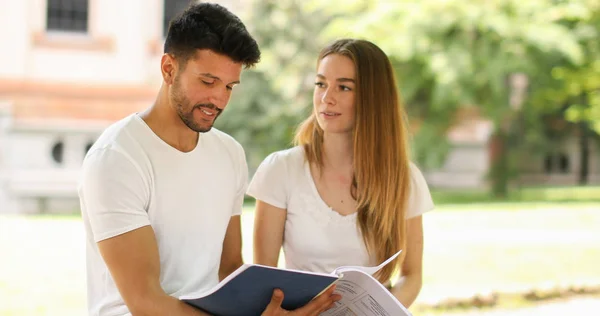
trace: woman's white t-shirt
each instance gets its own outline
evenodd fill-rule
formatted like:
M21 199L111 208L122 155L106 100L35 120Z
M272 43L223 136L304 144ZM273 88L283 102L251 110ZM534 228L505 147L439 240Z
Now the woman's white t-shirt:
M330 273L340 266L347 265L372 266L380 264L369 257L356 221L356 213L344 216L331 209L321 198L316 188L302 147L300 146L270 154L261 164L255 173L250 183L247 194L257 199L287 211L283 242L286 268L317 272ZM411 185L407 213L407 218L418 216L433 209L434 205L428 187L422 174L414 164L410 162Z

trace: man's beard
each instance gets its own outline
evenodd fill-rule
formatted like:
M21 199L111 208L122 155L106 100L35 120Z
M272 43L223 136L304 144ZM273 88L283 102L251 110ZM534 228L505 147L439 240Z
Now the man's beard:
M222 110L215 105L211 103L203 103L197 104L192 106L190 101L181 92L179 88L174 86L173 93L173 99L176 109L177 114L187 127L196 132L200 133L204 133L210 131L219 115L221 114ZM212 122L209 126L202 126L196 123L194 119L193 111L197 109L201 111L203 107L204 108L210 109L216 112L215 117ZM189 111L185 113L185 109L189 109Z

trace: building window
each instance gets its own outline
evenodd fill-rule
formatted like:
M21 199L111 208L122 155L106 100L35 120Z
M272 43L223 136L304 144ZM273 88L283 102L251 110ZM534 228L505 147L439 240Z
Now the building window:
M570 163L569 158L565 153L558 155L558 170L562 173L568 173L570 170Z
M166 37L168 30L170 21L178 14L184 11L188 7L191 2L196 2L193 0L164 0L163 23L163 37Z
M571 168L569 156L563 153L548 153L544 158L544 170L546 174L561 173L569 173Z
M93 146L94 142L88 142L85 147L85 154L87 154L91 148Z
M85 33L88 31L88 0L48 0L47 5L47 30L52 31L82 32Z
M552 173L553 167L553 155L549 154L547 154L544 158L544 170L546 174Z
M55 163L62 164L63 160L64 152L64 145L62 141L57 141L53 146L51 151L52 157Z

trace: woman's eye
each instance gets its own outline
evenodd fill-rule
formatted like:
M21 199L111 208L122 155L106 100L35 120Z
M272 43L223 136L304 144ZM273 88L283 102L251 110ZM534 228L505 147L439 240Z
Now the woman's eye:
M324 87L324 83L320 82L316 82L315 85L316 86L321 88Z

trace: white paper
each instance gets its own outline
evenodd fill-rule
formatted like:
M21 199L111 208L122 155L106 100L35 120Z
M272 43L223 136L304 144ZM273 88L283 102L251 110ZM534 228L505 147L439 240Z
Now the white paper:
M374 274L385 266L397 257L402 251L403 250L400 250L385 261L379 265L375 267L350 266L342 266L337 268L333 273L335 275L343 274L344 271L351 270L359 270L364 272L370 275Z
M398 302L396 298L384 286L371 276L360 271L354 270L346 270L340 280L336 282L336 288L335 293L339 294L343 297L334 307L319 315L326 316L411 316L410 312Z

